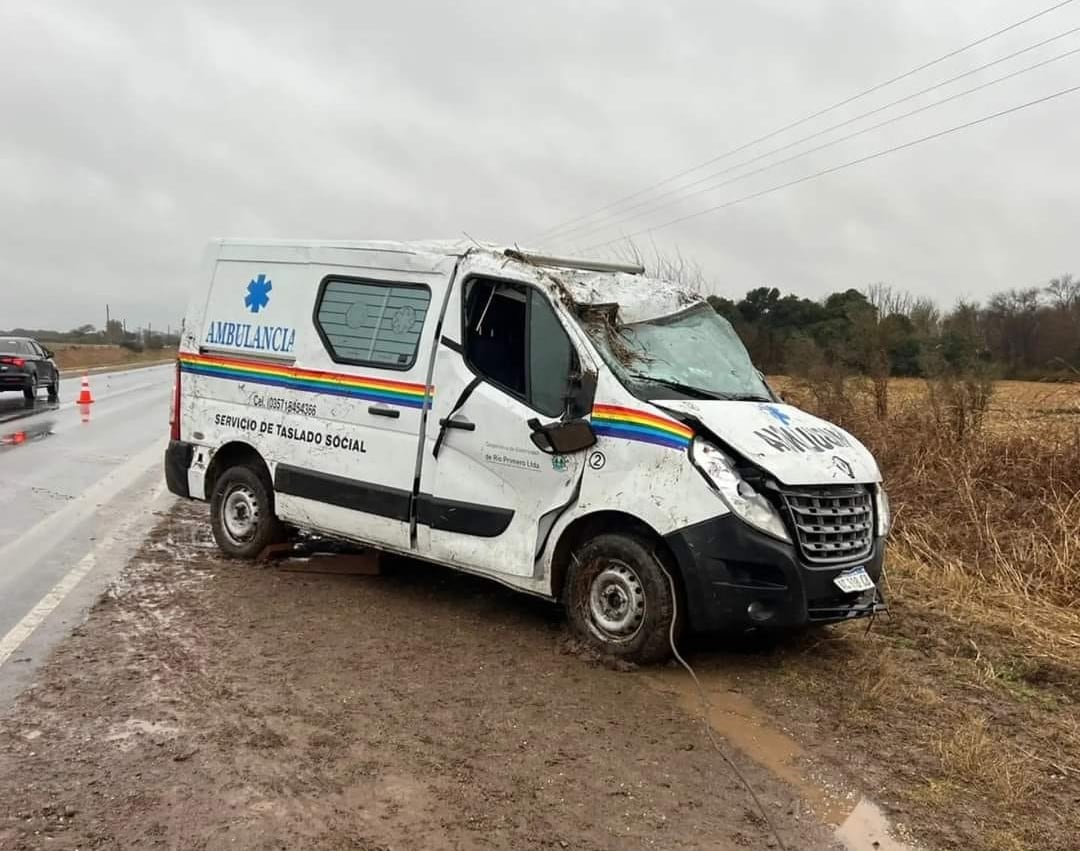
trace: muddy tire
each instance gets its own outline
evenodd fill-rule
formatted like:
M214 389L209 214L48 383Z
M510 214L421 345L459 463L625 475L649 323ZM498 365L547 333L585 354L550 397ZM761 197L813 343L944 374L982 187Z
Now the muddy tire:
M214 537L221 551L231 557L253 560L268 546L284 540L284 527L275 515L270 481L265 472L246 466L236 466L226 470L217 478L211 498L211 520Z
M597 652L638 663L653 663L663 661L671 655L669 629L674 611L671 589L657 556L648 543L636 537L609 532L588 540L576 553L570 567L564 594L569 621L576 634Z

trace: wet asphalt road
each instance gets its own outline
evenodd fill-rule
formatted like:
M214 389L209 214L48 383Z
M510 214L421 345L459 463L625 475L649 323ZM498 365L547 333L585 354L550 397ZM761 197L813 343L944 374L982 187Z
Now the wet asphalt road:
M170 498L163 491L162 456L168 435L168 413L173 371L170 365L89 376L94 403L86 407L76 404L81 378L62 379L59 403L47 403L44 392L32 406L18 393L0 393L0 709L17 689L27 684L53 642L79 621L86 607L115 573Z

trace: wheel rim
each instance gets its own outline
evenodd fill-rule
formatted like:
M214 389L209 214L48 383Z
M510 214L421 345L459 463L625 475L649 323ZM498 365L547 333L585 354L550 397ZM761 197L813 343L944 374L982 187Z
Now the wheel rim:
M221 515L222 527L226 535L234 544L242 545L250 541L255 535L258 528L260 515L256 496L253 490L243 485L233 485L226 493L221 506Z
M624 641L634 638L644 623L646 602L644 590L640 579L632 567L621 561L611 560L606 563L593 579L589 589L588 612L590 626L602 639Z

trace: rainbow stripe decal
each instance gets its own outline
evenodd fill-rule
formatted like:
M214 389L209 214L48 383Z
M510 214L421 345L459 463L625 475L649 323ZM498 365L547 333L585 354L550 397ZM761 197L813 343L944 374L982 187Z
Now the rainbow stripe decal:
M285 388L300 391L354 398L408 408L421 408L424 402L425 385L379 379L355 375L325 372L219 356L206 356L186 353L179 356L181 372L190 374Z
M592 412L592 423L594 431L599 435L647 443L680 450L686 450L693 436L692 430L678 422L661 417L648 412L611 405L595 405Z

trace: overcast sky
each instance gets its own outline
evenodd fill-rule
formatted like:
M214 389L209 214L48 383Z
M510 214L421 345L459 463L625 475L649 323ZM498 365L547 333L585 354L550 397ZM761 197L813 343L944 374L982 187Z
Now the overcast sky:
M763 0L627 2L350 2L346 0L150 3L139 0L0 2L0 327L103 325L105 302L130 325L177 325L196 275L202 243L214 236L408 239L456 236L528 244L540 231L647 186L1048 6L1052 0L901 0L891 3L850 0ZM765 283L810 296L880 280L947 302L1080 270L1080 97L1078 93L975 128L656 232L638 242L680 252L702 263L716 291L731 296ZM579 249L1080 83L1080 54L658 213L550 246ZM1080 24L1079 1L903 82L716 165L718 170ZM1080 46L1077 34L874 117L877 121ZM819 145L868 121L814 141Z

